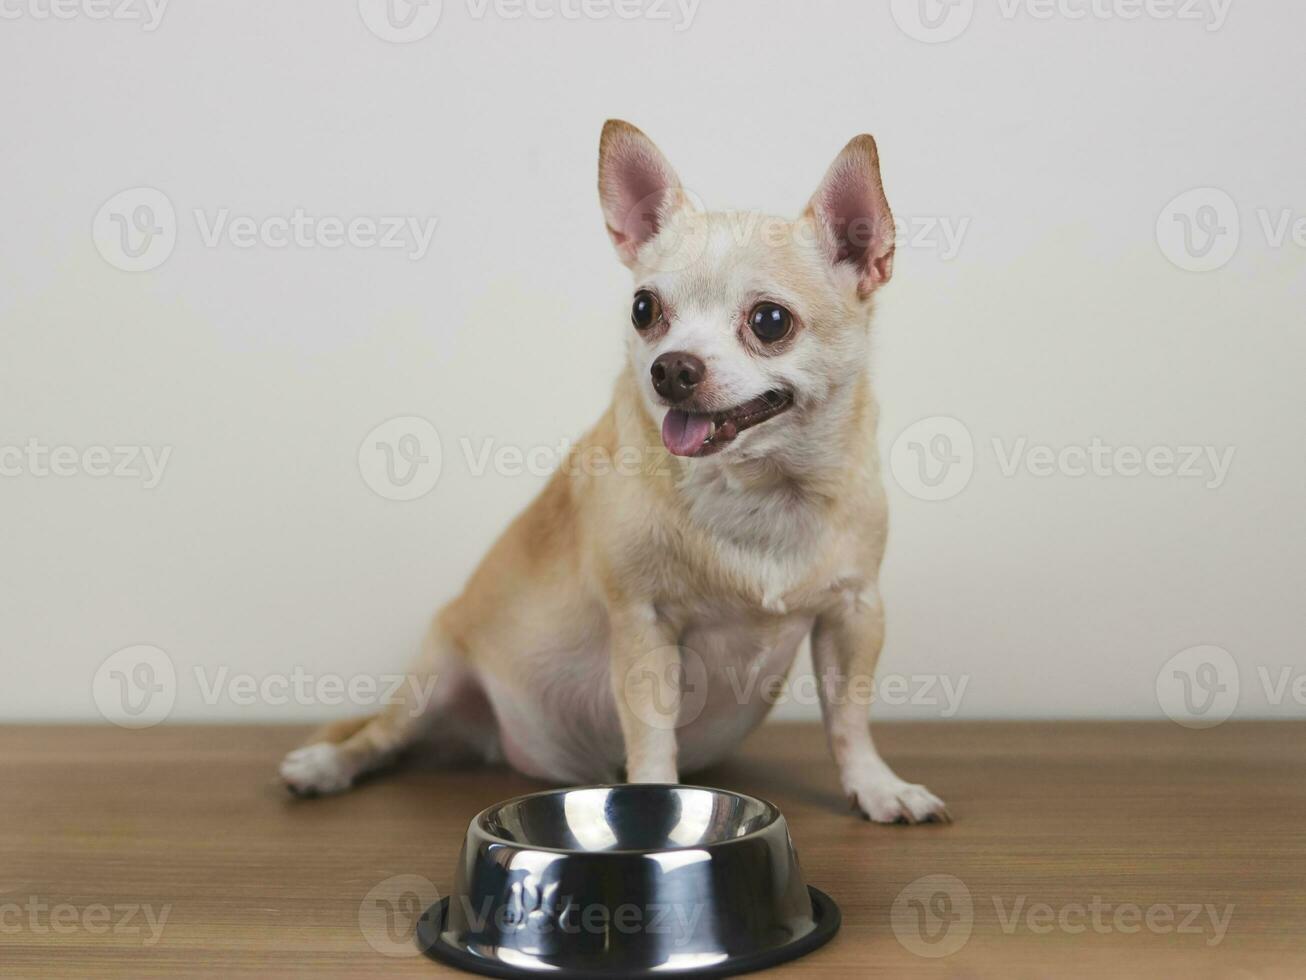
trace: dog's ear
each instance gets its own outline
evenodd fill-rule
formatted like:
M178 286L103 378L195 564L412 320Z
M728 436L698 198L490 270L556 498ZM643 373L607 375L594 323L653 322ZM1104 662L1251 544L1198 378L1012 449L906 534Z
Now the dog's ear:
M877 146L871 135L859 135L849 142L833 163L808 206L808 212L816 221L820 241L830 261L836 265L846 265L856 272L858 294L864 298L891 278L895 246L894 222L882 185Z
M671 212L683 203L684 195L678 178L666 159L650 139L635 126L620 120L607 120L602 131L599 156L599 196L608 232L623 263L632 266L640 248L659 233Z

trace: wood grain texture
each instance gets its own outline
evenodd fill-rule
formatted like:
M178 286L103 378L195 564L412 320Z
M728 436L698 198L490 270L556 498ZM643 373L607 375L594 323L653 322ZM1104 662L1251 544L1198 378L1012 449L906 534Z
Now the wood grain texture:
M945 797L957 822L950 826L882 827L851 818L817 727L776 724L757 731L733 762L696 780L768 797L785 811L809 881L832 895L843 907L844 929L831 944L806 959L769 972L773 977L1302 977L1306 967L1306 724L1229 724L1203 732L1162 723L880 725L879 741L891 763ZM456 974L420 957L386 957L373 950L360 926L359 905L372 888L393 875L418 874L447 890L466 821L481 807L539 785L504 770L448 772L415 764L339 798L298 802L287 797L274 777L276 761L303 731L276 727L167 727L136 733L104 728L0 726L0 975L20 977L430 977ZM894 914L895 897L915 880L945 874L961 882L974 913L967 939L963 895L951 884L946 919L916 918L933 896L909 891ZM1230 915L1225 932L1210 924L1205 907ZM918 956L909 946L935 952L964 940L947 958ZM1154 921L1133 931L1132 906ZM1183 931L1190 905L1205 909ZM931 944L912 931L923 920Z

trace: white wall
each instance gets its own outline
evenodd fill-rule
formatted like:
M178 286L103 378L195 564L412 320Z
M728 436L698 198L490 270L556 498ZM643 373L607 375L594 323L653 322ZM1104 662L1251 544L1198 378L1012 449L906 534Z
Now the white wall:
M703 0L686 26L682 8L656 0L672 19L511 19L491 1L449 0L430 35L402 45L377 38L354 3L225 1L167 5L158 25L92 18L97 0L70 0L71 20L47 19L48 0L5 0L1 27L0 440L7 475L0 477L0 718L99 720L92 679L113 651L144 643L164 650L178 678L172 719L317 718L349 709L204 695L230 677L401 671L432 609L455 592L493 536L544 481L538 477L472 473L462 448L551 446L583 430L604 407L621 354L629 282L609 250L594 195L596 138L607 115L645 127L709 204L796 211L846 138L868 129L880 140L890 198L900 218L963 233L953 256L938 230L902 247L876 330L885 451L918 419L956 418L974 445L972 477L957 493L964 457L934 502L913 478L915 444L962 451L965 436L930 422L900 442L885 588L891 622L884 673L939 675L966 686L959 717L1158 716L1157 673L1174 653L1205 643L1230 652L1244 716L1302 716L1301 703L1265 693L1257 669L1304 671L1304 241L1269 242L1261 221L1305 216L1301 5L1236 2L1215 21L1208 0L1184 7L1205 20L1033 15L1021 4L980 0L964 33L943 44L909 37L913 4ZM394 249L205 245L204 223L229 216L290 217L298 206L314 216L438 218L428 253L417 261ZM1021 446L1088 447L1096 436L1111 447L1207 447L1236 454L1223 481L1148 475L1005 474L1001 457ZM359 447L371 429L398 415L429 418L443 442L443 472L431 493L406 503L375 494L359 471ZM175 248L157 269L123 272L96 250L127 266L104 203L138 186L160 191L175 209ZM45 475L25 457L31 439L39 447L135 446L171 452L156 488L135 476ZM1180 200L1196 220L1241 221L1240 246L1207 272L1183 271L1169 201L1198 186L1228 194ZM886 707L885 715L937 717L943 708ZM1097 0L1097 11L1130 12L1131 0Z

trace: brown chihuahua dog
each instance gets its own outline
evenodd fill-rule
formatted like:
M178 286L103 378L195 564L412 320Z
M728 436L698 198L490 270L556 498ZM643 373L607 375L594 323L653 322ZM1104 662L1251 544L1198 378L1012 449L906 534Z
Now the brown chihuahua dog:
M742 697L739 673L786 674L804 637L810 636L825 726L846 795L872 821L913 823L947 818L943 803L924 787L901 780L877 754L863 701L849 687L873 677L885 625L877 583L888 523L876 438L877 408L869 377L869 333L875 294L893 273L894 224L881 183L876 143L859 135L839 154L802 215L794 221L701 210L652 141L627 122L609 121L600 142L599 194L610 237L634 277L626 367L610 407L571 458L615 460L630 449L654 466L565 466L495 544L462 593L437 615L416 674L439 679L429 703L396 702L374 718L338 725L283 760L281 778L298 793L340 792L420 738L554 782L671 781L725 757L768 713L761 684ZM693 699L680 678L698 671Z

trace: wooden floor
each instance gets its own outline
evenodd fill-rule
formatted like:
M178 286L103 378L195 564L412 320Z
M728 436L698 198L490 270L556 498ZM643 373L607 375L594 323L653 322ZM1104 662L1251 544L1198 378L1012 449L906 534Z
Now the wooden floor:
M880 727L880 741L890 761L946 798L957 822L949 826L882 827L850 817L815 727L773 725L758 731L734 762L697 780L770 798L786 812L807 878L842 905L843 929L828 946L767 976L872 977L1193 977L1298 978L1306 975L1306 724L1227 725L1203 732L1159 724L955 724ZM138 733L102 728L0 727L0 976L125 977L225 976L435 977L448 971L393 944L384 927L359 910L368 894L394 886L393 876L417 875L446 890L466 822L481 807L538 786L506 771L441 772L416 765L337 799L292 801L274 779L276 761L302 731L275 727L160 728Z

